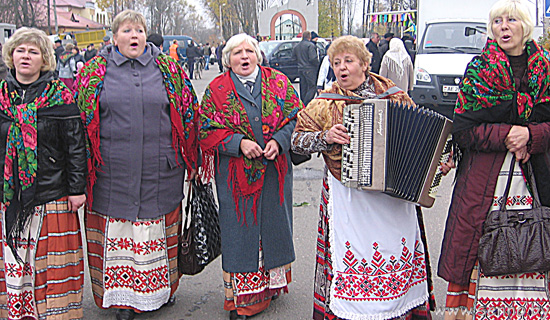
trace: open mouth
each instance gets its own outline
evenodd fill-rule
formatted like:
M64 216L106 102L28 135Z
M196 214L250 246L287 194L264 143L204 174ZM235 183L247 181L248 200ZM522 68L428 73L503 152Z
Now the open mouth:
M507 41L511 39L511 36L509 35L506 35L502 36L502 39L505 41Z
M130 47L136 49L138 47L138 43L136 42L131 42L130 45Z
M344 80L348 78L348 75L347 74L343 74L340 76L341 80Z
M245 62L241 65L244 67L247 67L251 64L249 62Z

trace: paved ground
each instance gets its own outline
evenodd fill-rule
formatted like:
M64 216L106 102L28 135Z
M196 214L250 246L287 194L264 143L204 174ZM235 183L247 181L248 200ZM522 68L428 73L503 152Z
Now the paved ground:
M289 287L290 292L274 302L267 310L253 318L254 320L311 319L312 309L314 265L319 200L323 163L321 159L315 157L310 161L294 168L294 197L293 202L297 204L308 203L302 206L294 208L294 240L297 258L292 267L292 282ZM218 259L197 276L185 276L181 279L179 288L176 294L177 300L176 305L153 312L144 313L136 316L137 320L153 319L157 320L172 319L203 319L207 320L228 319L228 313L223 310L223 290L220 259ZM425 210L424 218L428 233L428 243L430 251L433 271L435 272L440 249L446 214L449 202L453 176L445 178L438 194L438 198L433 208ZM115 319L114 310L102 310L97 307L92 298L88 270L86 265L85 273L86 277L83 305L84 304L84 319ZM206 86L218 73L217 65L204 73L203 79L192 81L198 95L202 96ZM444 306L445 282L435 276L436 298L439 307ZM443 319L442 315L434 314L434 319ZM298 84L295 84L298 91Z

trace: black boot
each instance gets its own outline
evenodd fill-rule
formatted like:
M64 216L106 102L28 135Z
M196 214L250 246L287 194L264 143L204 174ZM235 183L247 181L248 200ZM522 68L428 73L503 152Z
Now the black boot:
M247 318L247 316L245 315L238 315L237 311L235 310L231 310L229 319L232 320L246 320Z
M116 320L133 320L135 316L135 311L132 309L124 309L118 308L116 311Z

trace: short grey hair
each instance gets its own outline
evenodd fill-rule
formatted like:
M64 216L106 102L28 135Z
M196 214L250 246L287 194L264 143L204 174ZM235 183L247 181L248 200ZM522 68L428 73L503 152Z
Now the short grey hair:
M258 65L262 64L263 60L260 48L257 40L250 36L244 33L243 33L232 36L227 42L225 46L222 51L222 63L225 68L230 69L230 55L233 49L234 49L240 45L244 42L248 43L254 48L258 61Z
M42 56L43 64L40 71L46 71L55 70L56 66L56 57L53 48L53 44L44 31L35 28L21 27L11 36L2 48L2 55L7 67L14 70L13 55L14 49L23 44L31 44L35 45L40 49Z
M140 13L130 9L128 9L121 12L117 15L113 21L112 26L112 30L113 34L117 34L118 31L121 25L127 22L135 23L142 25L144 29L144 33L147 34L147 27L146 18Z
M534 24L532 19L528 8L524 1L516 0L500 0L494 4L490 10L489 15L489 19L487 28L488 36L492 39L494 39L494 35L492 29L494 19L504 14L508 14L510 16L515 18L521 22L523 29L523 44L532 39L532 36L534 28Z

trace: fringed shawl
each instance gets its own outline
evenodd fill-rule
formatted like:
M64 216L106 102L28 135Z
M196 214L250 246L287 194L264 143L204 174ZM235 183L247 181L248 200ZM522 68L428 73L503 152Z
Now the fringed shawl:
M191 83L181 67L169 56L161 54L155 60L162 73L170 106L170 114L172 134L172 146L176 153L176 162L178 152L182 151L188 169L195 169L198 158L198 130L197 126L198 108L198 102ZM93 204L93 187L97 178L96 174L103 162L99 149L100 141L99 130L100 126L99 107L99 96L103 85L107 62L103 56L96 56L83 67L77 77L77 89L75 94L89 139L87 145L88 167L87 187L88 193L88 205Z
M208 180L214 177L214 161L219 146L224 144L224 140L236 133L243 134L246 139L256 140L245 109L237 93L229 70L213 80L206 89L200 109L200 144L203 155L202 165L204 169L205 177ZM303 105L290 81L286 76L276 70L269 68L260 67L261 71L262 121L263 140L266 144L275 133L296 117ZM256 223L257 204L261 193L268 160L263 156L251 160L242 155L230 159L228 185L232 186L232 191L238 219L243 215L243 223L246 224L245 216L239 207L241 200L246 203L249 199L253 200L254 223ZM278 171L280 203L284 202L284 178L288 169L286 156L281 154L276 157L274 164Z
M295 131L313 132L324 131L328 130L336 124L342 124L343 120L343 110L346 103L358 103L341 100L334 100L314 99L298 116L298 120ZM325 162L332 174L336 179L340 180L341 176L341 166L342 148L340 144L335 144L329 149L322 152ZM391 80L375 74L371 73L369 75L374 87L375 94L382 94L390 88L396 86ZM414 106L414 103L407 94L403 92L399 92L388 97L390 100ZM346 96L358 96L351 91L341 88L336 81L329 89L322 92L335 93Z
M468 129L483 123L498 123L521 124L531 122L532 117L539 122L537 114L550 114L547 104L539 105L550 101L550 71L549 54L533 41L528 41L525 46L525 50L528 56L527 61L527 75L529 92L518 92L520 84L514 82L514 78L508 57L495 40L489 39L481 55L477 56L468 64L457 100L453 127L453 131L457 132Z

